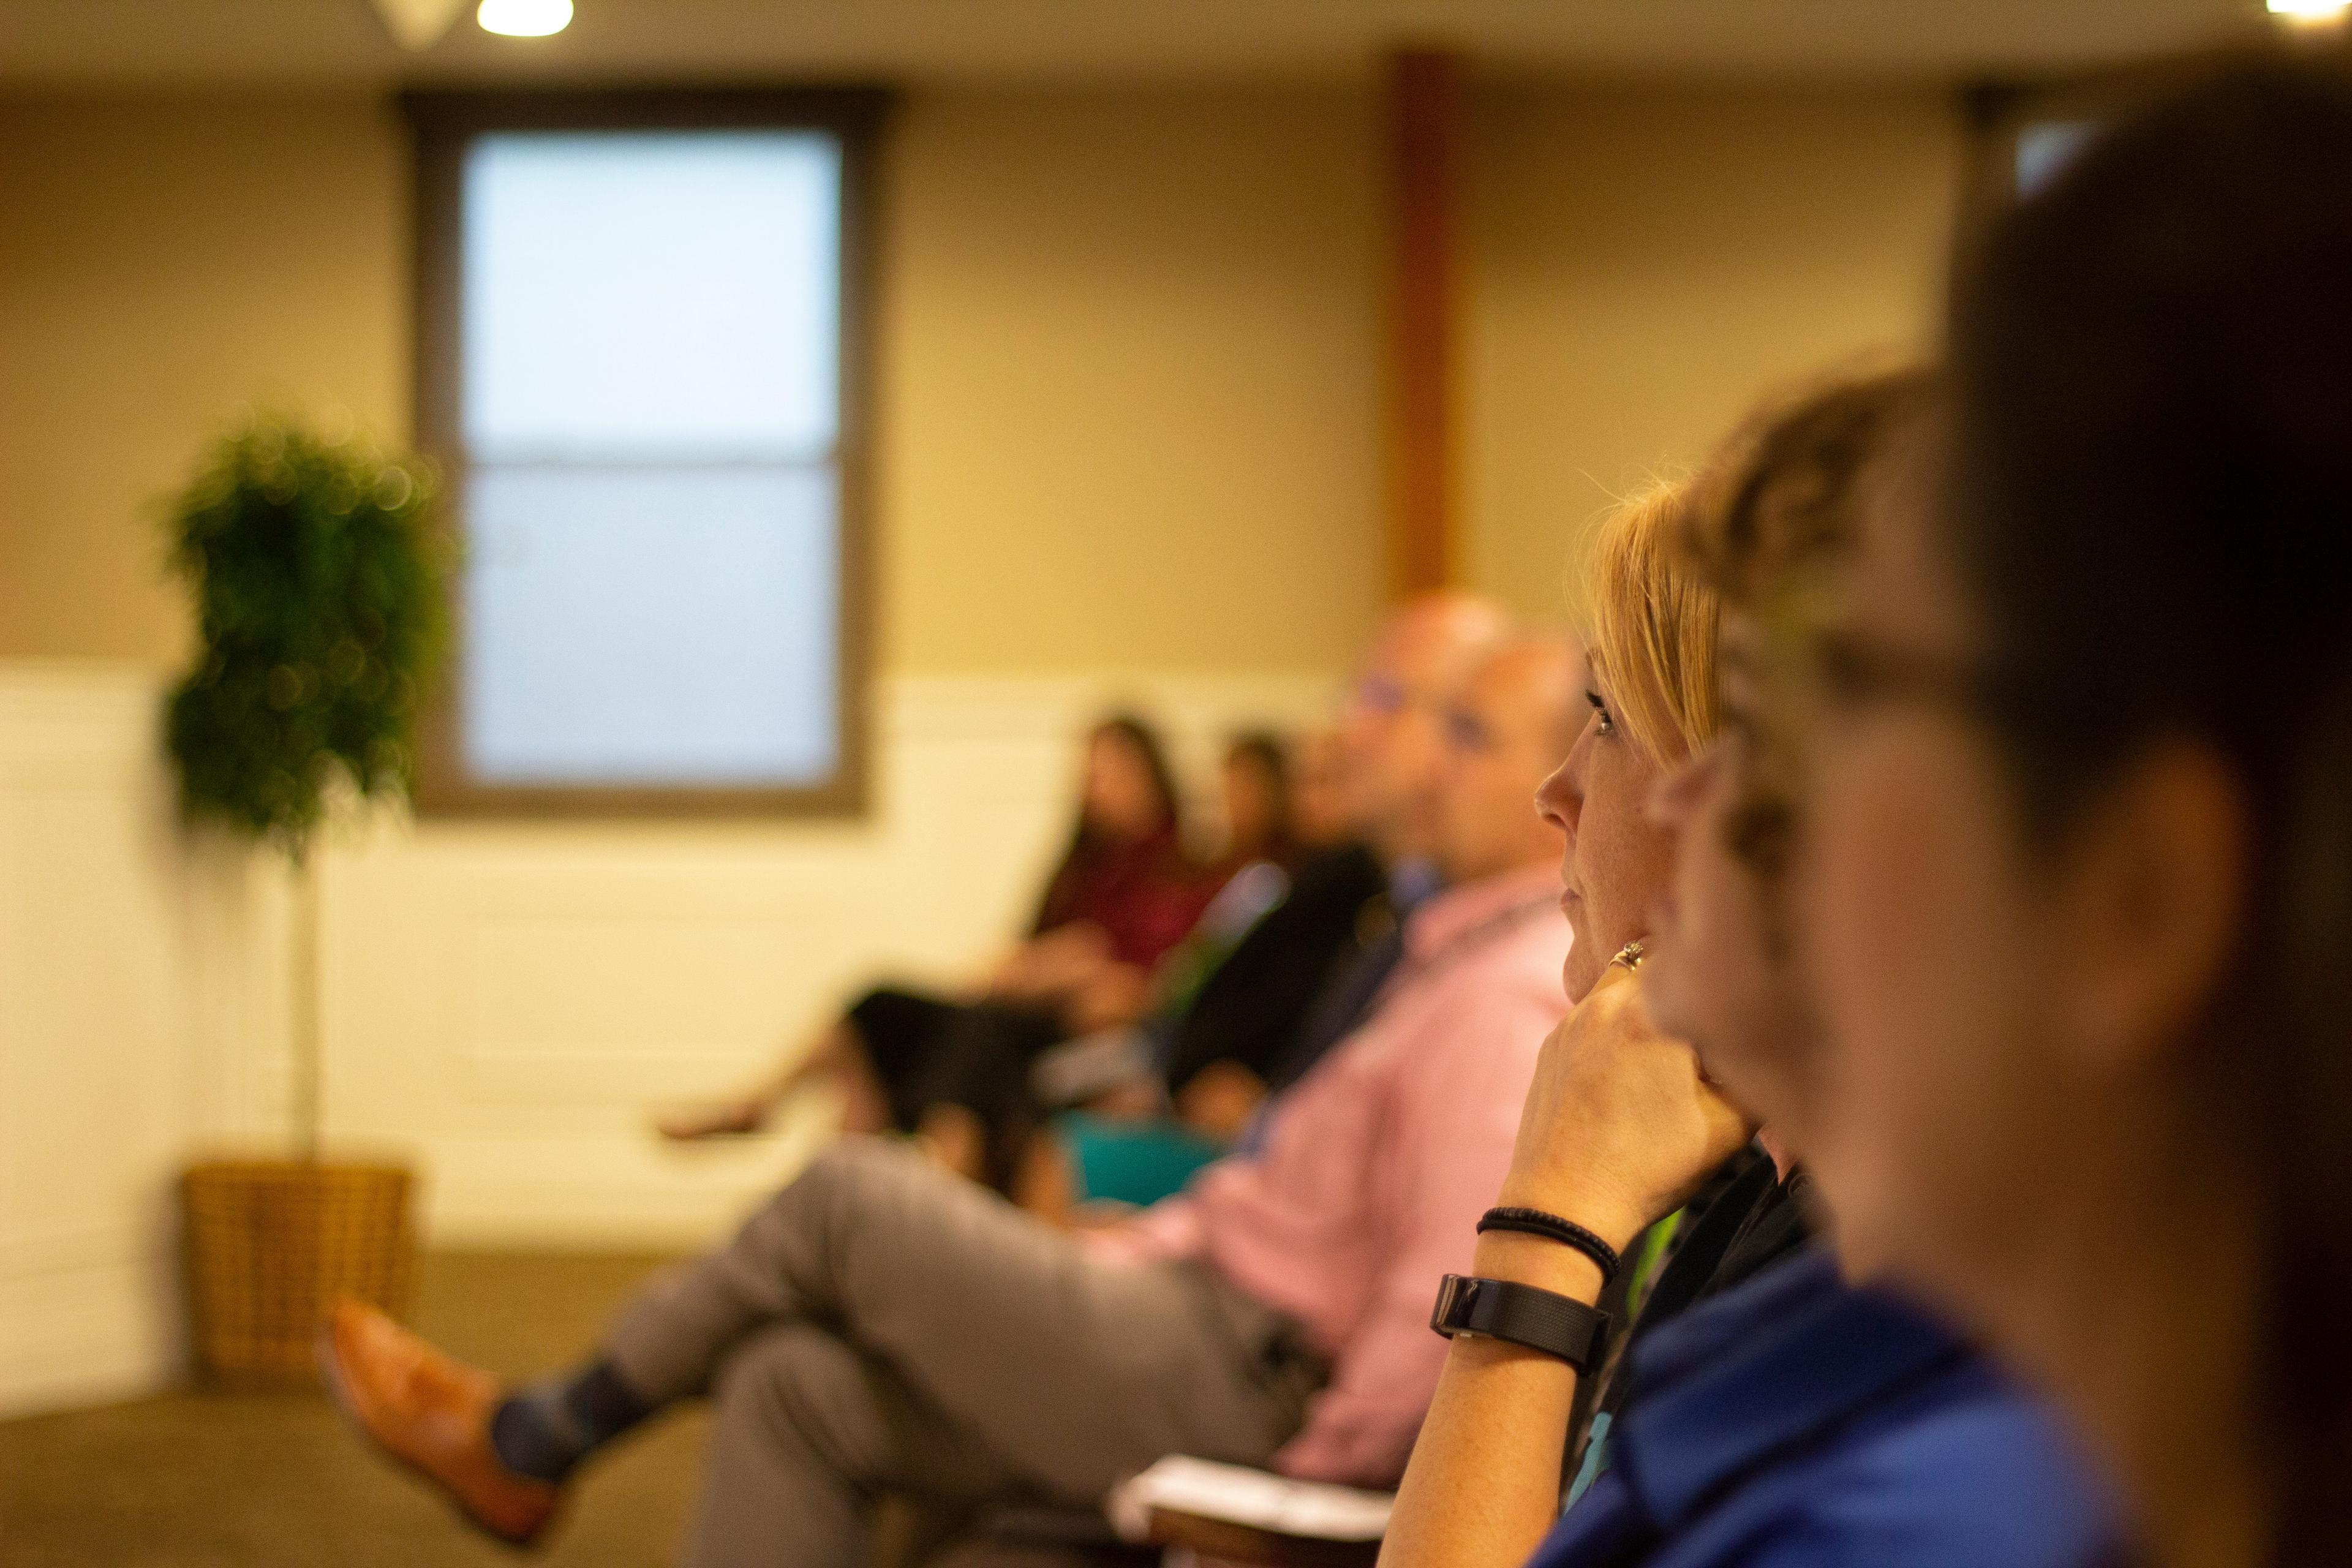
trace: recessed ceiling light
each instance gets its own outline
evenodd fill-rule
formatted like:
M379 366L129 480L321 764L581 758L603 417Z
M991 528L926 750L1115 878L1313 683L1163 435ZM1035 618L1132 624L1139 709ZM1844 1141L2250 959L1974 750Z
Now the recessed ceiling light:
M573 16L572 0L481 0L477 18L483 30L505 36L532 37L552 35L567 27Z
M2315 25L2341 22L2352 5L2352 0L2265 0L2269 12L2283 21L2295 25Z

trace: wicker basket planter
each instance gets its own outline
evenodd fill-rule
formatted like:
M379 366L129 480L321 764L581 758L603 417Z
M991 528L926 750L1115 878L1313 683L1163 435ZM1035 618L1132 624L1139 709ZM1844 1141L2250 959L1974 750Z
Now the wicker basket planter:
M411 1215L412 1174L401 1167L295 1162L221 1162L193 1166L182 1179L184 1233L194 1352L201 1373L213 1382L241 1386L300 1386L316 1384L315 1336L338 1295L352 1295L397 1315L404 1310L414 1277L415 1233Z

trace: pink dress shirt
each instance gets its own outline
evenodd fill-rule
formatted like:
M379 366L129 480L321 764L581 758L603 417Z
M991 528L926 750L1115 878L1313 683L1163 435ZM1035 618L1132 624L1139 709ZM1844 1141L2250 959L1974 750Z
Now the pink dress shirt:
M1204 1258L1246 1294L1298 1320L1334 1363L1330 1383L1312 1402L1302 1431L1275 1457L1275 1468L1297 1478L1385 1487L1398 1480L1434 1389L1446 1347L1427 1323L1441 1276L1470 1268L1477 1218L1497 1196L1540 1046L1566 1012L1560 971L1570 942L1553 868L1507 872L1435 895L1409 919L1401 963L1363 1024L1275 1105L1262 1152L1221 1160L1197 1175L1186 1191L1096 1238L1105 1252L1137 1259Z

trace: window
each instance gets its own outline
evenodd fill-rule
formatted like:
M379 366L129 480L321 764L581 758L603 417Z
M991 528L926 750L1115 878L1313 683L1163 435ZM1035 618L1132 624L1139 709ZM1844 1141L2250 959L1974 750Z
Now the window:
M2085 147L2100 129L2096 121L2085 120L2045 120L2022 124L2015 132L2014 190L2020 197L2030 195L2055 176Z
M1959 215L1964 249L2020 201L2030 198L2061 175L2111 124L2197 79L2203 72L2203 56L2192 54L2085 71L2031 83L1986 81L1966 88L1961 96L1962 110L1974 134L1974 155Z
M419 153L418 432L446 469L463 546L447 679L426 724L421 798L427 812L606 814L853 812L862 804L866 642L865 191L878 94L411 95Z

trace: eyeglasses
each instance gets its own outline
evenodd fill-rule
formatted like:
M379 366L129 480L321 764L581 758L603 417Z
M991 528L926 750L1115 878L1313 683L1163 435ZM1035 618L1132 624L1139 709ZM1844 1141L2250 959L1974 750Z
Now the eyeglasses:
M1353 692L1353 705L1361 711L1384 717L1394 717L1417 708L1438 713L1442 718L1446 710L1436 697L1412 691L1395 679L1383 675L1366 675L1360 679Z
M1401 685L1384 677L1366 676L1360 680L1355 689L1354 700L1357 706L1370 712L1390 714L1398 711L1403 706L1404 693Z
M1479 716L1463 708L1450 707L1444 711L1444 731L1447 741L1454 749L1468 752L1483 752L1491 749L1496 742L1490 728Z

